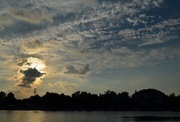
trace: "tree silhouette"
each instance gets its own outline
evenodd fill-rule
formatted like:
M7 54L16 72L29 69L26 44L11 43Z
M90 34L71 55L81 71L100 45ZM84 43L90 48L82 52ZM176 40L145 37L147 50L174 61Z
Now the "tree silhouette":
M0 101L1 103L6 96L6 93L2 91L0 93Z
M4 98L6 97L6 93L2 91L0 93L0 105L3 105L1 106L0 107L1 108L4 104Z
M98 96L97 94L93 94L83 91L78 91L72 94L71 96L67 95L55 93L46 92L46 94L42 96L42 97L37 94L30 97L26 99L19 99L17 100L12 92L11 92L6 95L6 93L2 91L0 93L0 110L2 109L31 110L107 110L105 111L114 110L124 110L122 111L129 110L171 110L180 111L180 96L176 96L175 94L166 95L160 91L153 89L142 89L144 90L137 91L131 96L129 96L129 93L125 91L121 93L117 93L113 91L108 90Z

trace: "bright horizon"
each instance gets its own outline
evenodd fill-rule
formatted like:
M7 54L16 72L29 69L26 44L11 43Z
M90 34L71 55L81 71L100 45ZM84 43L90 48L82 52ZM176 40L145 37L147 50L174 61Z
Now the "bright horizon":
M131 95L137 90L152 88L159 90L168 95L173 93L180 96L180 13L179 0L144 0L143 2L140 0L70 0L55 0L51 1L47 0L18 0L14 1L0 0L0 53L0 91L9 92L13 92L16 98L26 98L32 95L35 87L37 89L37 93L41 96L48 92L62 93L69 95L77 91L84 91L97 94L110 90L119 93L126 91Z

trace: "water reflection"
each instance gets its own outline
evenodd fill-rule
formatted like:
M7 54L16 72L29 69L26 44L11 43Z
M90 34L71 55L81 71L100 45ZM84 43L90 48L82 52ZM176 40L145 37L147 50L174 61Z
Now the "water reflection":
M161 122L179 122L180 121L180 117L162 117L148 116L140 116L136 117L123 117L123 121L130 122L158 122L156 121Z
M43 118L46 116L42 116L44 115L40 112L39 114L39 112L31 111L0 111L0 117L2 122L43 122Z
M114 112L92 111L86 112L88 111L0 111L0 121L5 122L179 122L180 120L180 112Z

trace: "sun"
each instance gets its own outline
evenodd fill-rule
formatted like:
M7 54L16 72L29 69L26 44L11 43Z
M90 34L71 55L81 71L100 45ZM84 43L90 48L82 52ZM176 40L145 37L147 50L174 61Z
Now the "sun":
M43 61L37 58L29 57L27 60L27 61L29 64L28 63L29 67L30 68L34 68L41 72L43 72L46 66L43 62Z

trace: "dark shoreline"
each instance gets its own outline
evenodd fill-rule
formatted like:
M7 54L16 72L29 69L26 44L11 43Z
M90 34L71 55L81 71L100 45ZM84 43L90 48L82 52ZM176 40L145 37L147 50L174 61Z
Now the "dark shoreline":
M35 109L17 109L5 108L1 109L3 108L0 108L0 111L7 111L5 110L14 111L80 111L78 112L84 111L88 111L86 112L92 111L96 111L111 112L180 112L180 110L114 110L110 109L112 110L108 109L97 109L99 110L95 109L37 109L39 108Z
M180 111L180 96L176 96L173 94L169 95L166 95L160 91L153 89L144 89L137 92L136 92L131 96L130 97L128 92L117 93L113 91L108 90L103 94L98 95L85 92L82 92L78 91L72 94L72 96L64 95L65 94L50 93L48 92L43 96L42 97L38 95L37 94L26 99L17 99L15 98L13 93L10 93L6 95L6 93L2 92L0 92L0 110L34 110L55 111Z
M92 111L97 112L178 112L176 113L180 112L180 109L179 111L169 110L90 110L80 109L82 110L78 109L80 110L74 109L65 109L67 110L63 109L64 110L60 109L7 109L9 108L5 109L1 109L0 107L0 111L54 111L54 112L58 111L62 111L63 113L63 111L67 112L65 111L69 112L67 111L74 112L94 112Z

